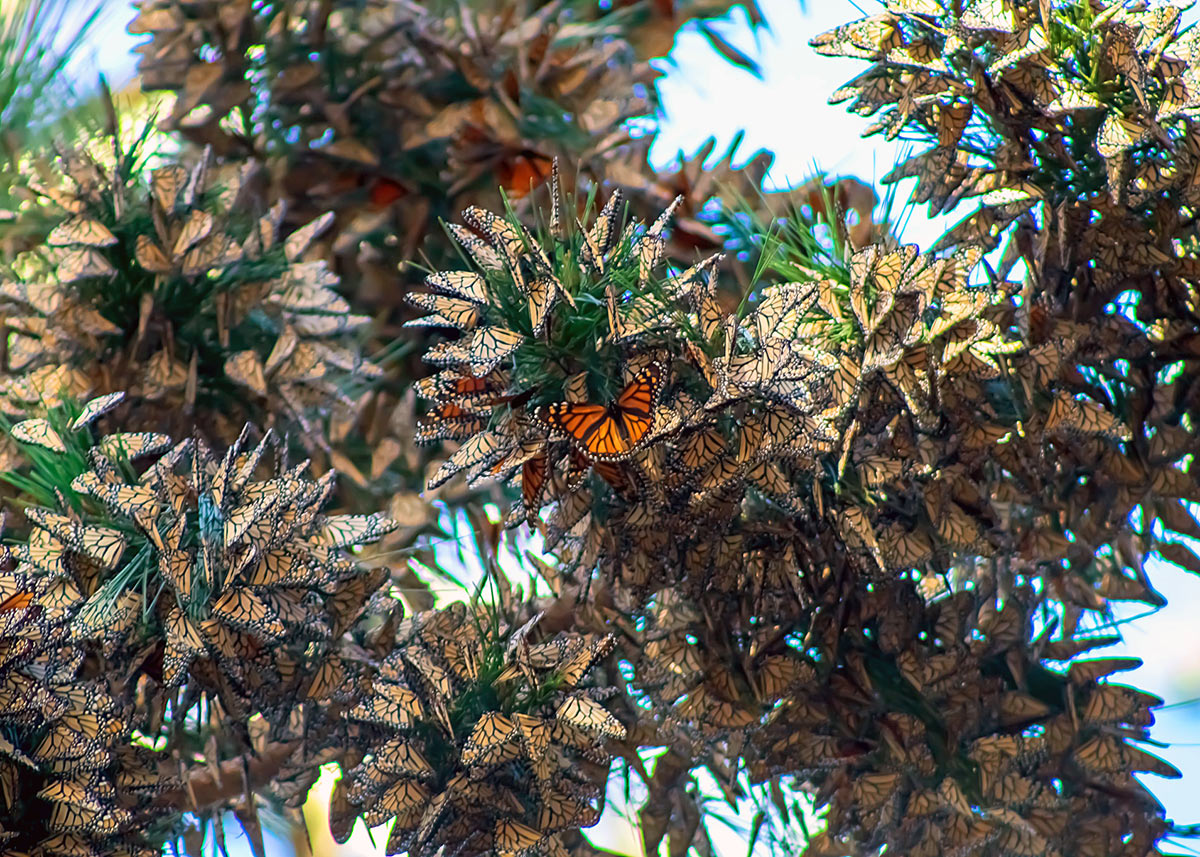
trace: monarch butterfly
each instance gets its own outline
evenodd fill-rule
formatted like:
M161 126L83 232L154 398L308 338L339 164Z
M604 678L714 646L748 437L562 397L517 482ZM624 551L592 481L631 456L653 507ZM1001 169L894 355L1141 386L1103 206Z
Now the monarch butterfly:
M1058 393L1051 405L1045 420L1046 433L1059 433L1071 436L1099 435L1115 439L1122 439L1129 433L1115 417L1090 400L1077 400L1069 393L1064 391Z
M965 548L973 546L981 536L981 529L977 521L966 512L957 503L951 502L940 517L936 519L936 531L941 538L953 545Z
M174 606L168 614L165 625L167 635L163 665L163 682L168 687L174 687L180 684L186 676L186 672L196 657L203 656L208 649L197 627L191 621L182 610Z
M461 352L464 358L451 360L450 362L469 363L472 372L477 375L485 375L494 370L500 362L515 352L524 343L524 336L514 331L496 326L478 328L464 344L456 343L457 349L454 354ZM425 357L432 353L432 348Z
M590 458L597 461L614 461L626 458L636 451L654 424L654 410L665 383L665 368L661 363L653 362L637 373L629 384L609 406L603 406L587 403L558 402L538 409L532 417L551 432L564 432Z
M51 727L33 752L33 756L44 761L51 762L82 755L84 751L97 745L100 731L99 722L94 715L70 717L69 726L66 720L61 720Z
M626 497L631 497L636 493L634 483L629 474L629 468L618 462L607 462L598 460L589 462L591 468L618 493Z
M321 546L336 548L362 544L374 541L395 529L397 525L387 517L379 513L367 515L339 515L326 517L314 539L314 543Z
M663 234L667 225L682 202L684 196L678 195L638 240L637 247L639 266L639 287L645 287L649 280L650 275L660 259L666 243Z
M96 445L107 457L118 460L124 458L131 460L140 457L160 453L171 446L172 440L168 435L145 432L117 432L104 436Z
M618 236L616 228L619 208L623 200L622 191L618 187L612 194L598 215L591 228L585 236L583 251L583 261L601 273L604 273L605 256L612 247Z
M230 356L223 365L225 375L233 381L261 396L268 396L266 377L263 365L257 353L252 350L245 350Z
M526 756L533 762L543 758L550 743L551 735L550 725L540 718L516 712L513 717L517 725L522 743L525 749Z
M609 313L610 340L619 342L653 330L667 322L671 318L667 309L656 297L649 295L640 296L623 304L618 304L615 292L610 292Z
M90 247L82 247L64 254L58 263L57 268L58 280L60 284L68 285L84 279L106 277L116 274L116 270L104 255L97 249Z
M148 532L153 529L160 509L160 502L156 493L145 486L134 485L82 483L85 491L98 499L113 511L136 522L142 529Z
M105 591L101 590L87 601L74 618L71 629L71 637L75 640L89 640L93 639L108 640L117 638L131 627L141 605L141 594L129 590L113 604L109 605Z
M549 312L559 294L565 294L554 275L547 272L543 272L536 275L530 285L527 297L532 333L535 337L540 335L545 327Z
M858 806L859 811L868 811L876 809L882 806L890 799L897 795L897 791L901 778L901 774L893 772L891 773L866 774L855 777L852 789L853 799Z
M226 591L212 606L212 615L233 628L279 640L288 631L279 617L263 599L247 587L238 587Z
M460 224L452 223L446 226L456 240L468 253L479 266L488 270L502 270L505 264L498 253L488 244L468 228ZM456 277L477 277L478 275L468 272L449 272L444 275L435 274L433 277L443 276ZM484 290L484 296L479 299L478 303L487 303L486 286L481 282L479 287ZM426 280L428 285L431 277Z
M448 699L453 696L454 690L448 673L435 663L427 651L420 646L408 646L403 652L404 660L416 669L420 676L434 692L438 694L444 699Z
M398 730L410 727L414 722L414 718L422 717L422 708L416 693L405 687L387 681L377 681L374 685L374 694L349 711L349 716L354 719L384 725Z
M456 403L444 403L435 406L430 412L418 419L414 439L417 444L424 444L443 439L465 440L487 428L490 421L490 414L470 409Z
M334 594L326 599L326 606L334 621L332 632L335 637L340 636L360 614L368 597L382 586L389 577L388 569L380 567L365 574L359 573L354 575L350 581L339 586Z
M192 572L193 563L192 552L169 548L158 555L158 571L175 590L176 596L186 605L192 603L192 587L194 579Z
M522 492L522 501L525 511L527 523L531 528L535 526L540 511L542 494L545 486L548 467L548 458L545 454L526 461L522 466L521 488Z
M432 491L462 470L481 464L490 465L504 456L511 450L511 437L494 431L485 431L470 438L442 465L427 482L427 487Z
M898 300L895 306L882 320L866 340L863 358L863 367L884 368L897 361L903 356L905 348L912 343L919 334L921 325L918 300Z
M425 788L415 781L402 779L391 786L381 797L378 806L385 811L385 816L374 823L377 824L394 814L405 812L423 804L428 800L429 794Z
M286 240L284 244L285 256L288 262L294 263L299 261L314 239L320 235L334 220L334 212L326 212L293 232Z
M63 440L47 420L40 418L21 421L11 427L11 436L17 441L42 447L58 453L63 453L67 451Z
M410 850L421 851L444 815L453 792L450 787L456 784L462 777L456 777L444 790L436 795L429 801L421 818Z
M143 234L137 236L135 247L135 259L140 266L148 272L161 274L171 272L171 263L163 249L148 236Z
M932 545L926 535L918 530L909 532L901 525L894 525L885 532L881 545L882 552L890 566L896 568L909 568L917 566L929 558L933 552Z
M466 764L472 764L483 753L507 742L517 732L517 726L512 720L497 712L487 712L477 721L462 751L462 761Z
M75 802L55 802L52 808L48 824L51 829L60 832L83 832L98 835L112 834L119 830L131 817L127 811L113 805L104 805L99 809L92 809Z
M792 658L781 655L767 656L754 672L760 701L767 704L772 704L790 690L792 686L800 680L802 671L799 663Z
M606 657L615 647L616 639L615 635L609 634L592 642L586 646L558 671L564 685L568 687L575 687L589 672L596 661Z
M588 827L596 823L599 817L598 810L573 798L553 790L546 790L543 794L543 800L538 819L538 827L544 834L581 827Z
M171 254L174 259L178 259L185 253L210 235L214 226L215 220L210 213L197 209L190 212L171 250Z
M702 728L739 729L755 723L759 718L748 708L722 698L702 686L690 692L688 699L680 708L689 712L701 723Z
M93 398L86 403L78 416L71 423L69 427L72 431L76 431L90 424L117 406L126 397L124 392L113 393Z
M433 314L432 315L406 322L405 327L420 326L443 326L456 328L463 331L474 329L480 318L480 309L472 301L432 294L414 292L405 296L408 302Z
M169 213L173 211L178 194L187 179L187 171L177 163L151 170L151 190L155 200L163 211Z
M557 719L585 731L616 739L624 738L626 730L615 717L598 703L583 694L575 694L566 698L558 707L556 711Z
M464 405L474 404L483 405L495 404L500 401L498 397L507 386L509 381L509 373L498 370L483 376L477 376L465 371L454 369L448 369L431 376L424 377L416 382L416 388L419 396L441 402L450 401Z
M58 578L50 581L38 594L36 604L44 608L52 614L60 613L75 607L83 600L83 595L75 584L66 578Z
M520 270L520 258L531 241L523 226L512 223L503 217L474 205L463 211L464 220L481 234L491 245L502 253L519 287L524 291L524 283Z
M103 569L108 570L115 568L126 546L125 538L119 531L95 527L81 527L69 544L73 549L85 554L99 564Z
M689 433L678 444L679 463L687 471L697 471L705 469L726 453L727 446L724 434L716 428L708 428Z
M760 347L748 354L732 356L722 364L717 363L722 382L722 393L731 398L743 396L745 389L768 384L780 370L791 353L793 340L780 338L771 338L763 341Z
M496 824L493 835L496 850L503 857L523 857L538 848L544 838L542 832L508 818L499 820Z
M410 742L401 738L394 738L382 745L375 753L375 765L382 772L418 778L432 777L434 772L431 766Z
M523 656L531 666L539 669L556 668L568 657L572 655L581 648L581 641L579 637L559 637L530 646Z
M479 305L486 305L490 299L490 295L485 278L477 273L464 271L434 273L425 279L426 286L438 293L467 302Z

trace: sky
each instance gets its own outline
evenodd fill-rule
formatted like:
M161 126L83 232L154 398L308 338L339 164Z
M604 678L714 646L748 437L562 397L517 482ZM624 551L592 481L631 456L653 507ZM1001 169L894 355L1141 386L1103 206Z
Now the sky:
M861 16L850 0L808 0L804 10L796 0L761 0L767 27L752 31L740 6L713 26L735 45L761 63L761 80L722 61L698 32L682 32L670 57L661 66L666 75L658 84L666 114L650 156L657 166L667 163L680 151L693 155L711 135L716 137L715 157L720 157L739 130L745 134L736 162L744 162L761 148L776 154L767 184L782 188L800 184L816 172L854 176L875 184L903 156L905 143L858 136L868 122L826 102L827 94L865 68L859 61L820 57L806 45L811 36ZM1147 568L1151 579L1169 603L1163 610L1123 626L1126 642L1098 654L1140 656L1146 663L1139 669L1115 678L1161 696L1166 703L1151 734L1167 747L1146 746L1175 765L1185 774L1180 781L1147 776L1144 781L1166 807L1167 816L1183 824L1200 822L1200 639L1200 625L1192 611L1200 607L1200 578L1168 564L1153 561ZM92 62L80 66L80 76L98 69L118 84L133 76L135 39L122 31L128 16L122 6L109 16L94 38ZM592 837L595 844L638 854L637 840L628 824L609 811ZM960 211L932 221L918 212L908 221L901 238L928 248L944 228L966 214ZM745 845L738 837L713 830L723 855L745 855ZM1117 618L1131 617L1140 611L1120 605ZM275 841L268 850L281 856L291 850ZM1188 854L1195 846L1187 843L1165 850ZM902 200L912 185L900 184ZM357 852L368 844L359 838Z

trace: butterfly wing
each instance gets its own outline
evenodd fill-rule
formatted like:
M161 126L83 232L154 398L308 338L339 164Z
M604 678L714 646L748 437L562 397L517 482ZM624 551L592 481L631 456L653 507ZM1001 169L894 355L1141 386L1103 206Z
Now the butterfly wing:
M639 371L618 397L616 404L621 413L649 419L661 393L665 380L665 369L661 363L654 362Z
M613 410L618 433L622 438L627 448L626 453L631 452L639 446L654 424L654 413L665 382L665 370L662 364L655 362L640 370L617 398ZM603 449L596 449L602 455L609 454Z
M578 444L587 448L591 438L598 434L606 436L611 432L615 432L615 424L605 407L590 403L557 402L539 409L534 414L534 419L552 431L565 434Z
M535 525L541 505L541 500L548 469L548 459L546 455L541 455L524 463L522 471L522 499L526 514L526 520L531 528Z
M665 370L661 363L653 363L639 372L611 406L605 407L590 403L558 402L535 411L534 418L552 431L564 433L591 459L599 461L612 461L626 458L636 450L653 425L653 412L665 381Z

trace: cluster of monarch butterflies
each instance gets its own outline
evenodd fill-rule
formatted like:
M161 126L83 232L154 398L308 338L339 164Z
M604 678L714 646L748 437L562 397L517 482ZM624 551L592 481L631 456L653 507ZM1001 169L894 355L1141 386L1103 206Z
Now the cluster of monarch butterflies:
M221 700L230 712L251 711L265 702L256 694L298 684L299 652L312 642L339 637L381 578L362 571L343 549L376 540L396 526L383 516L323 515L320 511L335 489L332 472L314 482L306 476L308 461L287 467L286 454L270 431L253 447L247 445L250 427L219 457L199 437L175 443L168 436L151 433L107 434L88 450L89 469L73 479L72 490L95 501L114 522L103 526L91 525L69 509L28 511L35 529L16 553L31 573L45 576L35 594L79 607L71 622L73 638L112 641L125 638L147 611L157 614L163 633L162 683L170 689L186 681L195 662L213 663L234 695ZM107 578L131 559L139 545L152 552L156 596L150 604L140 591L114 592ZM44 418L17 423L12 437L60 453L67 452L63 436ZM92 421L121 403L120 392L90 400L69 430L85 432ZM122 466L126 461L142 466L152 460L135 481L128 481Z
M905 580L853 597L846 612L848 626L876 628L875 639L842 640L847 650L824 695L803 687L769 715L749 771L753 781L799 772L817 787L816 804L828 804L829 827L818 843L822 853L880 849L929 857L946 854L1106 855L1150 853L1164 826L1155 799L1133 774L1144 770L1171 777L1180 775L1171 765L1133 745L1130 739L1144 738L1160 699L1130 687L1101 680L1142 663L1132 658L1077 659L1080 654L1115 641L1115 637L1077 636L1048 626L1031 640L1029 619L1041 598L1027 588L997 600L995 593L965 591L928 605ZM939 762L948 752L970 764L970 775ZM1071 662L1062 670L1048 670L1045 661ZM894 705L902 688L906 703Z
M161 771L162 756L128 742L133 716L129 700L115 695L105 678L84 665L90 653L74 632L73 621L85 599L70 577L69 568L81 568L95 580L101 562L120 549L122 537L114 531L74 522L68 537L70 545L59 543L39 528L29 542L12 549L5 547L0 560L0 723L0 844L6 852L76 855L124 854L146 857L160 852L138 834L139 816L158 792L172 785L172 778ZM62 438L42 421L30 421L14 432L23 442L40 444L65 452ZM29 508L29 519L54 525L52 514ZM93 415L109 405L98 401ZM81 428L89 416L80 414Z
M19 605L39 635L52 616L65 662L45 671L58 682L71 678L88 650L113 666L112 691L92 693L91 710L72 716L46 740L46 764L74 773L67 760L79 757L94 765L51 797L81 821L50 822L50 829L67 834L118 835L134 826L133 801L113 804L114 787L92 773L117 763L115 781L147 799L190 776L186 766L171 772L142 760L130 742L131 730L171 744L199 727L209 764L252 751L245 743L247 719L259 714L269 730L285 728L299 702L319 706L335 691L321 666L388 576L386 569L365 570L346 549L374 541L396 526L382 515L327 515L320 512L335 487L332 472L313 482L306 461L289 466L286 450L269 430L257 444L249 444L250 427L222 454L214 453L199 436L176 444L168 436L149 432L116 432L93 439L94 425L121 405L123 392L90 399L68 426L43 417L16 423L11 432L16 442L61 456L65 467L84 448L88 467L71 481L72 501L61 494L58 509L28 508L29 536L11 552L17 567L2 579L6 588L20 585L2 605ZM69 704L30 691L28 701L70 714Z
M347 716L363 726L357 742L359 762L347 769L331 797L330 822L336 840L345 841L359 817L372 827L394 818L385 853L433 854L443 848L459 855L566 855L558 834L596 823L610 758L603 744L625 737L625 728L599 701L604 695L582 686L590 671L613 650L614 637L572 633L544 636L538 627L540 612L515 629L481 607L458 602L442 610L414 614L397 628L395 649L362 684L368 690Z
M437 223L470 204L497 205L500 187L514 205L548 179L552 153L570 154L574 169L596 183L606 179L620 141L642 158L637 173L646 173L645 144L613 139L611 129L653 108L644 94L654 75L623 34L648 19L662 20L656 4L638 0L636 14L598 7L570 12L542 5L528 10L508 0L446 10L384 3L314 7L295 0L255 9L224 0L199 11L178 0L142 0L130 31L148 36L139 65L143 88L181 92L165 124L221 142L223 151L286 152L271 167L291 208L309 215L328 210L338 213L331 248L342 268L351 267L365 242L387 257L389 277L365 278L356 295L359 305L388 304L396 265L422 253L440 266L456 255ZM253 89L239 77L246 51L268 43L262 80ZM325 109L334 93L379 74L381 83L341 107ZM228 122L267 110L254 141L229 132ZM495 93L494 81L506 78L529 97L516 102ZM316 50L338 57L326 73L317 74L309 56ZM301 145L274 138L281 128L303 128ZM667 11L672 30L683 21L681 3ZM307 144L330 127L338 128L334 140ZM447 90L443 80L450 68L463 86ZM372 46L365 52L344 47L364 40ZM376 240L383 232L397 235L396 243ZM195 50L202 42L217 46L206 52ZM321 37L296 37L301 30Z
M961 434L962 455L951 474L959 492L993 497L994 524L1027 563L1057 562L1073 553L1069 532L1094 555L1090 570L1057 586L1060 598L1082 609L1094 609L1105 596L1161 603L1141 570L1144 557L1154 550L1185 568L1200 570L1200 557L1174 540L1163 542L1129 530L1129 515L1150 495L1166 528L1185 535L1197 530L1191 515L1179 515L1180 501L1195 502L1200 493L1182 474L1196 445L1189 427L1198 415L1193 378L1172 368L1182 354L1196 354L1194 318L1183 308L1196 288L1195 246L1191 231L1200 148L1194 117L1200 98L1194 67L1198 31L1183 24L1180 7L1169 4L1090 4L1086 25L1052 3L983 0L957 5L925 0L898 0L884 11L820 35L812 43L821 53L869 60L873 65L834 94L859 114L878 116L872 129L894 134L920 132L934 144L896 168L885 181L917 177L914 199L943 214L968 197L981 203L934 247L999 247L996 278L1008 280L1019 263L1028 269L1020 307L1003 323L1019 330L1027 349L1002 358L1002 375L1021 419L1014 423L1011 404L989 399L987 378L940 403L944 412L975 411L977 422ZM1101 164L1069 152L1086 126ZM1087 73L1054 57L1085 48L1092 58ZM1010 477L994 485L976 469L986 461L998 463ZM903 556L923 556L929 545L904 537ZM1034 463L1049 452L1063 463L1057 475ZM1122 377L1116 391L1080 379ZM956 541L984 533L952 522ZM1029 515L1012 517L1013 504L1029 504ZM1141 397L1152 397L1148 410L1127 406ZM1105 175L1080 184L1084 175L1103 166ZM1144 368L1135 378L1124 371L1130 361ZM1038 127L1035 143L1023 129Z
M88 678L83 667L86 651L71 641L69 623L72 605L36 596L35 580L13 566L13 559L5 554L0 579L0 720L5 734L0 743L0 844L7 853L84 854L125 854L146 857L159 852L138 839L136 813L170 779L159 777L157 754L128 745L129 719L126 703L112 696L102 679ZM112 776L114 764L124 772L120 778Z
M585 593L593 569L616 587L622 608L642 612L649 594L695 598L695 612L641 646L631 690L644 695L657 721L703 755L736 735L758 735L770 706L798 695L812 673L787 653L713 658L723 636L735 631L753 644L755 615L783 623L800 620L796 607L862 575L883 581L912 568L966 565L1001 548L989 535L1005 526L1019 543L1024 568L1037 573L1071 548L1048 518L1014 522L1009 512L1037 477L1044 449L1093 467L1098 460L1123 462L1127 483L1097 475L1094 495L1135 497L1155 479L1170 497L1187 497L1189 489L1146 474L1133 481L1128 427L1097 396L1083 396L1063 380L1069 365L1096 333L1040 322L1041 304L1019 306L1008 285L970 284L982 254L973 248L940 258L920 257L912 247L872 248L850 259L848 283L821 278L763 289L748 315L729 318L711 303L711 263L698 266L659 290L618 296L610 305L607 335L630 349L622 385L607 404L590 398L585 374L565 384L563 401L523 409L527 389L514 382L541 303L531 300L530 329L485 367L459 352L456 366L418 384L418 391L439 403L424 424L424 439L450 438L462 442L432 484L465 470L469 480L520 473L522 499L509 521L536 520L543 505L554 506L545 522L546 544L566 561L545 574L557 592ZM479 235L459 231L469 252L484 270L553 276L547 257L516 225L475 212L467 216ZM1098 582L1087 570L1058 571L1047 596L1069 605L1070 614L1103 607L1105 597L1154 599L1153 590L1121 569L1126 552ZM464 272L430 277L430 287L447 299L446 282L472 284L471 313L457 319L468 333L487 318L498 279ZM1002 830L973 842L971 830L947 838L936 812L919 825L925 848L1041 843ZM771 774L828 770L846 741L821 732L813 739L829 753L817 761L785 757ZM1140 799L1122 806L1119 830L1154 827L1153 812ZM989 464L999 458L1017 479L984 492ZM1014 392L1039 407L1019 422L1002 405ZM916 598L942 603L946 593L937 576L927 575ZM428 295L414 299L444 326L453 308ZM748 489L770 501L770 510L747 518ZM891 836L894 804L882 801L876 827ZM843 626L829 627L823 649L837 657ZM1018 708L1028 700L989 692L978 697ZM796 582L794 569L823 568L825 574ZM636 256L616 253L601 257L611 267ZM615 235L605 209L594 228ZM1157 441L1159 448L1187 440L1168 432ZM800 549L798 539L830 541L841 543ZM701 333L698 340L672 334L683 325ZM1090 792L1089 812L1107 804L1098 792ZM459 342L437 347L436 356L467 348ZM823 489L834 471L843 496ZM637 248L636 231L612 246ZM1094 533L1114 516L1080 525ZM999 812L1022 813L1029 808L1019 802ZM965 744L955 751L977 765ZM1077 745L1091 749L1086 729ZM821 724L842 722L841 711ZM859 759L869 775L873 759Z
M107 389L125 389L142 422L173 432L188 430L191 413L210 435L232 442L245 419L293 433L312 453L328 449L329 414L350 413L359 404L346 397L347 381L361 383L379 377L381 370L362 357L354 336L370 319L353 313L334 289L337 279L324 261L304 259L313 240L333 221L329 213L281 238L282 203L257 218L247 217L248 169L201 159L190 168L174 163L150 171L148 185L122 177L123 166L104 167L84 150L61 156L61 175L46 184L30 181L30 190L58 220L46 239L45 257L0 279L8 371L0 382L0 408L16 418L58 403L64 395L81 396Z
M1070 63L1056 65L1054 35L1061 13L1051 3L1020 0L978 0L960 5L919 0L889 3L886 10L819 35L811 43L822 54L869 60L875 65L833 93L831 102L848 102L852 112L876 117L868 131L894 136L915 130L934 144L890 171L885 183L915 177L914 202L928 202L932 213L947 213L966 197L981 198L983 205L942 236L939 246L997 245L1014 222L1028 222L1045 206L1049 217L1070 222L1076 214L1099 206L1106 216L1081 230L1075 223L1071 242L1061 243L1076 259L1097 258L1097 277L1102 284L1172 260L1156 240L1165 224L1146 218L1145 207L1174 189L1188 196L1199 151L1189 131L1200 94L1191 64L1198 38L1193 30L1182 26L1180 7L1169 4L1092 4L1087 23L1072 34L1082 40L1084 31L1097 68L1086 73ZM1068 182L1055 187L1034 181L1040 175L1071 176L1082 169L1067 149L1082 122L1107 172L1107 185L1079 199ZM1034 121L1047 140L1032 143L1017 129ZM1052 221L1037 226L1054 245L1056 229ZM981 74L989 79L986 88L978 85ZM1066 199L1068 207L1054 211Z
M668 532L690 532L707 525L711 509L726 510L749 488L790 514L800 511L802 488L818 477L818 459L830 453L855 466L865 487L879 493L912 473L911 452L899 448L884 456L876 436L901 417L919 429L928 429L940 396L973 397L970 385L999 375L997 357L1019 348L1000 327L1004 293L966 285L966 276L980 258L977 252L934 261L919 256L911 246L886 253L870 247L853 258L848 287L825 278L765 288L751 313L740 319L722 313L712 297L714 259L671 279L657 294L647 287L670 211L643 233L634 223L618 238L618 197L614 194L585 238L584 261L602 270L636 263L642 294L608 295L608 335L636 349L625 365L626 383L607 404L589 399L587 370L565 379L563 400L523 410L530 393L514 382L514 356L531 338L484 323L491 310L495 280L473 272L437 273L427 280L433 293L412 294L409 299L434 313L420 322L457 327L468 337L434 347L435 363L452 353L460 364L418 382L417 391L437 404L418 424L417 440L453 439L462 443L429 482L434 488L464 470L468 481L519 476L522 497L508 521L536 523L543 506L558 502L546 525L551 547L570 532L597 540L608 537L589 521L596 488L611 491L622 512L615 519L640 542L641 553L657 553ZM476 210L466 216L485 240L459 226L457 234L482 270L502 270L529 298L530 332L545 326L549 309L531 284L539 281L550 296L565 294L545 252L519 225ZM928 557L928 537L889 531L876 536L872 522L861 509L851 509L839 523L851 544L872 552L881 568L910 567ZM930 509L935 533L955 550L972 547L979 526L966 524L954 505ZM665 393L680 362L702 383ZM681 316L717 354L676 335ZM484 359L476 343L506 341ZM856 332L857 344L844 342L847 325ZM645 584L648 572L634 570L632 580ZM637 557L636 549L616 552L619 558Z

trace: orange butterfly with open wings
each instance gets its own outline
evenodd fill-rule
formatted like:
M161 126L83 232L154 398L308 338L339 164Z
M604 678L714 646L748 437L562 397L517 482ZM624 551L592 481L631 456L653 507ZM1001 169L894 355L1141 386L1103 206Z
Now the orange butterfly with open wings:
M589 403L557 402L535 410L533 419L552 431L566 434L590 459L598 461L613 461L625 459L637 451L654 424L654 411L666 380L666 369L661 363L654 362L639 371L613 402L606 406Z

